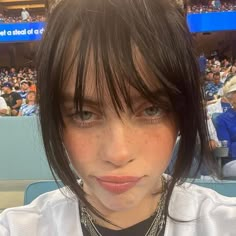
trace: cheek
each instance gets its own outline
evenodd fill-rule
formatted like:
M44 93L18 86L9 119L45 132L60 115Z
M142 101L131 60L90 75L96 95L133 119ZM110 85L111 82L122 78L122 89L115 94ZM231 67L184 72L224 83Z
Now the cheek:
M158 167L165 170L172 156L173 149L176 141L177 135L177 129L175 125L173 125L167 124L169 125L164 125L148 132L142 137L143 143L140 143L140 148L139 152L142 153L145 158L144 160L149 163L153 163L155 167L156 166L160 166Z
M73 129L69 128L64 130L63 139L64 137L64 143L66 148L69 155L69 158L73 165L76 169L93 164L93 163L97 157L98 147L99 147L101 138L97 135L90 134L88 135L80 132L74 128Z

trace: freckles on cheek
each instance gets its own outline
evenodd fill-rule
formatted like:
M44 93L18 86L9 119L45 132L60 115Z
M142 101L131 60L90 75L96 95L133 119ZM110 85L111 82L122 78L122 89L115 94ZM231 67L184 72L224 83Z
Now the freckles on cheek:
M78 133L78 131L66 132L64 134L64 142L69 155L69 157L72 163L77 166L81 163L89 162L96 157L96 152L98 144L98 141L102 138L98 135L91 135L82 133Z
M177 131L176 133L175 130L169 129L163 128L165 129L160 129L155 132L154 129L152 132L148 134L143 137L143 141L146 147L145 150L147 154L148 152L150 156L156 157L158 154L158 160L162 159L164 162L168 162L172 155L177 135ZM155 153L157 155L152 155Z
M82 138L77 136L78 135L72 135L68 132L64 134L64 143L70 158L72 162L82 156L86 155L86 150L88 150L89 143L88 140Z

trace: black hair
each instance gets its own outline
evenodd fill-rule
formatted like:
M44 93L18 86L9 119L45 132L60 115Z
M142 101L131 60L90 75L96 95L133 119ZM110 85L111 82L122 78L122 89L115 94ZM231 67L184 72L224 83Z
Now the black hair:
M102 100L103 96L102 92L104 84L109 88L109 96L118 115L123 109L121 100L125 101L128 108L132 109L128 85L135 88L142 96L152 103L156 103L162 108L175 114L181 136L178 153L168 191L169 200L175 184L185 181L192 164L197 141L199 140L201 154L197 156L199 165L199 170L204 157L204 162L211 163L208 146L208 136L206 126L206 118L203 105L203 97L201 91L198 66L194 52L191 38L182 9L178 8L174 1L162 0L61 0L49 16L46 30L39 49L37 67L41 130L48 162L54 174L59 177L67 187L96 214L95 209L86 201L85 194L78 184L77 177L71 168L63 142L63 133L64 125L61 107L63 100L63 93L65 85L71 75L75 76L74 103L76 109L81 109L83 105L88 65L92 58L95 68L94 82L96 85L98 97ZM145 66L149 72L154 88L159 89L160 85L169 101L161 100L159 92L150 88L139 71L136 61L136 51L140 54Z

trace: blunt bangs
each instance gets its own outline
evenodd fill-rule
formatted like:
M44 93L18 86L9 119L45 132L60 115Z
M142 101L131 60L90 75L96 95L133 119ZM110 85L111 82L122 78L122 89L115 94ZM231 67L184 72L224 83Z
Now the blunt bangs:
M185 50L178 49L177 43L183 48L182 40L186 40L187 33L181 26L183 22L176 22L176 26L168 30L169 21L168 14L176 14L184 20L180 13L176 13L176 9L168 9L169 13L167 13L164 4L156 4L151 1L135 1L127 0L121 3L119 0L111 1L94 0L84 1L72 0L70 3L63 1L58 6L56 13L51 15L45 39L50 36L51 42L50 48L54 48L54 53L50 55L49 60L53 62L50 72L51 73L49 82L52 89L50 93L55 100L55 106L62 102L63 97L61 93L64 89L66 78L71 79L72 75L76 77L75 83L74 100L76 108L82 109L86 84L86 79L92 51L92 60L94 64L94 82L96 85L98 100L102 100L104 96L102 92L106 85L113 104L117 112L124 110L121 100L132 110L132 105L129 92L130 87L134 88L145 98L151 102L161 106L162 109L169 110L171 105L164 102L164 96L171 100L173 107L179 106L181 100L184 105L185 95L182 86L182 80L185 76L187 84L189 80L189 69L183 64L178 63L185 57L189 62L189 55L184 55ZM64 16L62 24L57 24L59 18L63 12L69 12ZM174 40L169 36L181 33L182 39ZM140 74L140 70L144 70L149 71L145 78ZM142 62L136 58L137 54L141 54ZM61 114L59 107L57 115ZM59 115L61 123L62 121L61 116ZM77 72L73 73L74 68ZM155 14L159 12L163 14Z
M63 122L61 106L63 102L65 86L73 79L74 85L74 104L76 109L82 109L88 86L88 77L91 73L98 101L103 100L106 90L118 115L125 109L124 104L132 111L132 102L130 90L134 89L143 97L166 111L171 111L175 116L181 136L180 148L174 170L172 188L177 181L184 178L188 175L193 159L195 147L199 135L201 146L201 154L207 153L207 137L205 119L205 114L203 110L198 68L193 49L191 37L188 31L184 15L176 5L167 0L62 0L49 16L47 28L38 53L38 68L40 116L43 140L50 167L61 180L83 201L89 205L84 197L83 191L78 187L76 174L72 171L63 142ZM202 155L200 155L199 166L200 167Z

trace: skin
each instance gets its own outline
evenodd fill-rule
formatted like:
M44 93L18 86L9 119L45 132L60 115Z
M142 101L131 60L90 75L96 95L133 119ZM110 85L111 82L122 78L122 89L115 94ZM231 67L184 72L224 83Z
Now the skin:
M206 76L206 81L213 81L213 73L208 73Z
M29 92L27 96L27 102L30 106L31 105L35 104L35 101L36 97L34 93Z
M220 76L214 76L214 80L213 78L215 85L216 83L216 85L220 83Z
M209 143L210 149L212 150L216 149L219 145L218 144L215 140L210 140Z
M21 86L21 88L23 91L27 91L29 88L28 84L27 83L23 83Z
M161 176L166 169L170 160L173 148L176 140L178 130L172 114L166 114L152 104L140 97L138 93L134 89L130 89L134 104L134 115L127 108L121 115L121 120L117 115L109 97L107 87L103 90L104 97L103 106L105 109L104 114L97 103L97 95L95 92L95 85L92 80L93 76L90 72L87 77L86 101L84 107L86 119L82 120L79 115L74 114L73 101L73 96L74 80L70 78L65 89L65 102L62 107L65 122L64 135L64 143L74 168L84 183L84 189L87 194L87 198L90 203L109 220L122 228L126 228L139 222L149 217L155 210L160 198L160 194L153 195L161 190ZM128 176L132 176L141 177L140 181L132 188L125 192L120 194L115 194L108 191L99 184L96 178L102 176ZM114 229L118 229L117 227L104 222L100 219L96 219L98 223L106 227Z

